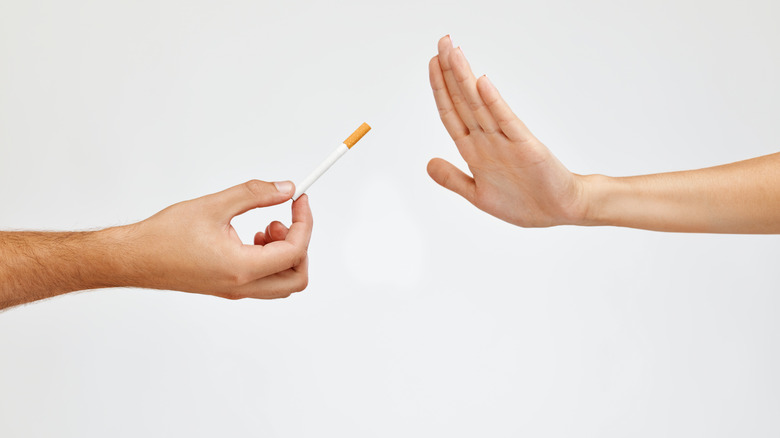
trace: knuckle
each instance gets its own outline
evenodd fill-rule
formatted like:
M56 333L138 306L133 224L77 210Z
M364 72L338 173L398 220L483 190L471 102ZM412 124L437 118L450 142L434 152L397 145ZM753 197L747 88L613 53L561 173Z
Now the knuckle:
M440 117L444 119L454 111L454 109L450 107L439 107L438 109Z
M483 96L483 100L484 100L486 105L492 108L498 104L500 99L498 97L494 96L488 96L487 98Z
M233 301L242 299L247 297L246 295L236 291L229 291L221 295L228 300L233 300Z
M451 174L448 170L441 175L441 177L440 184L445 187L449 187L449 183L451 178Z
M229 274L227 280L228 284L234 287L241 286L248 282L248 276L241 272L234 272Z
M453 130L449 131L452 139L457 142L462 140L468 137L471 133L467 126L462 129L457 131Z
M275 299L279 299L288 298L293 292L289 290L276 290L272 291L266 291L264 295L264 299L275 300Z
M451 99L454 105L462 105L466 102L465 101L462 95L458 93L452 93L451 95Z
M252 196L257 197L261 196L265 191L265 182L255 179L245 182L244 186L246 189Z
M501 131L496 127L488 125L487 127L482 127L483 132L488 135L494 135L500 133Z
M292 267L296 267L302 264L305 259L307 255L307 252L305 248L297 248L291 252L290 257L290 264Z
M294 290L296 292L300 292L306 289L309 283L309 281L308 274L304 272L299 275L296 279Z
M251 267L241 265L233 268L230 272L227 277L227 283L230 287L235 288L243 286L252 282L256 278L251 271Z
M499 125L504 126L508 126L512 125L514 121L512 118L503 116L498 116L500 117L496 117L496 120Z

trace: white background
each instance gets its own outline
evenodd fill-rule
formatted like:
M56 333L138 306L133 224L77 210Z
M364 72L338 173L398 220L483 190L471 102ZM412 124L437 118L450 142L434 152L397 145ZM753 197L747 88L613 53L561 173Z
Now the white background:
M375 128L309 191L315 219L309 289L284 301L232 301L184 293L126 289L76 293L0 313L0 437L261 436L265 437L528 436L538 437L779 436L780 408L780 239L776 236L683 235L610 228L519 229L492 218L432 182L425 173L426 160L438 155L463 165L437 116L427 80L427 65L439 37L451 32L478 74L488 73L518 114L573 172L629 175L709 166L775 152L780 146L780 7L776 1L443 1L333 2L0 0L0 229L90 229L140 220L175 202L214 192L249 179L300 180L362 121ZM289 205L249 213L233 221L245 241L275 218L289 223Z

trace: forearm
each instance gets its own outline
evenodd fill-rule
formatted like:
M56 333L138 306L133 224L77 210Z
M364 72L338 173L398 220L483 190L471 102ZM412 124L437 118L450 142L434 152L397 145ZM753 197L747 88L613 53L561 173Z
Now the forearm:
M127 259L130 255L125 235L129 232L124 226L91 232L0 232L0 309L9 307L78 290L131 285L131 280L126 274Z
M748 233L761 234L780 233L780 153L725 165L703 169L641 176L616 178L597 175L583 177L588 206L585 225L612 225L661 231L723 233Z

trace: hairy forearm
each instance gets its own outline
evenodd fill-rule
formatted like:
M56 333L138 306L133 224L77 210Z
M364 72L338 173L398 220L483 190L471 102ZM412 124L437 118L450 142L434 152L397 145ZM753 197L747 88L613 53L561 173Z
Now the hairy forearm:
M586 225L612 225L661 231L686 232L770 234L780 232L780 153L705 169L640 176L616 178L594 175L584 177L589 206L585 221Z
M124 274L128 250L124 236L127 232L124 227L88 232L0 232L0 309L9 307L78 290L130 285L130 279Z

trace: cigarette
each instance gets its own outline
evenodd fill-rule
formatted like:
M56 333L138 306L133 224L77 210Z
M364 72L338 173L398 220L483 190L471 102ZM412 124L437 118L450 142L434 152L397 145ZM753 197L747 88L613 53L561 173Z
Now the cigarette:
M368 124L364 123L358 128L340 145L313 171L299 184L296 184L296 191L291 199L296 200L319 178L342 156L358 142L371 128Z

